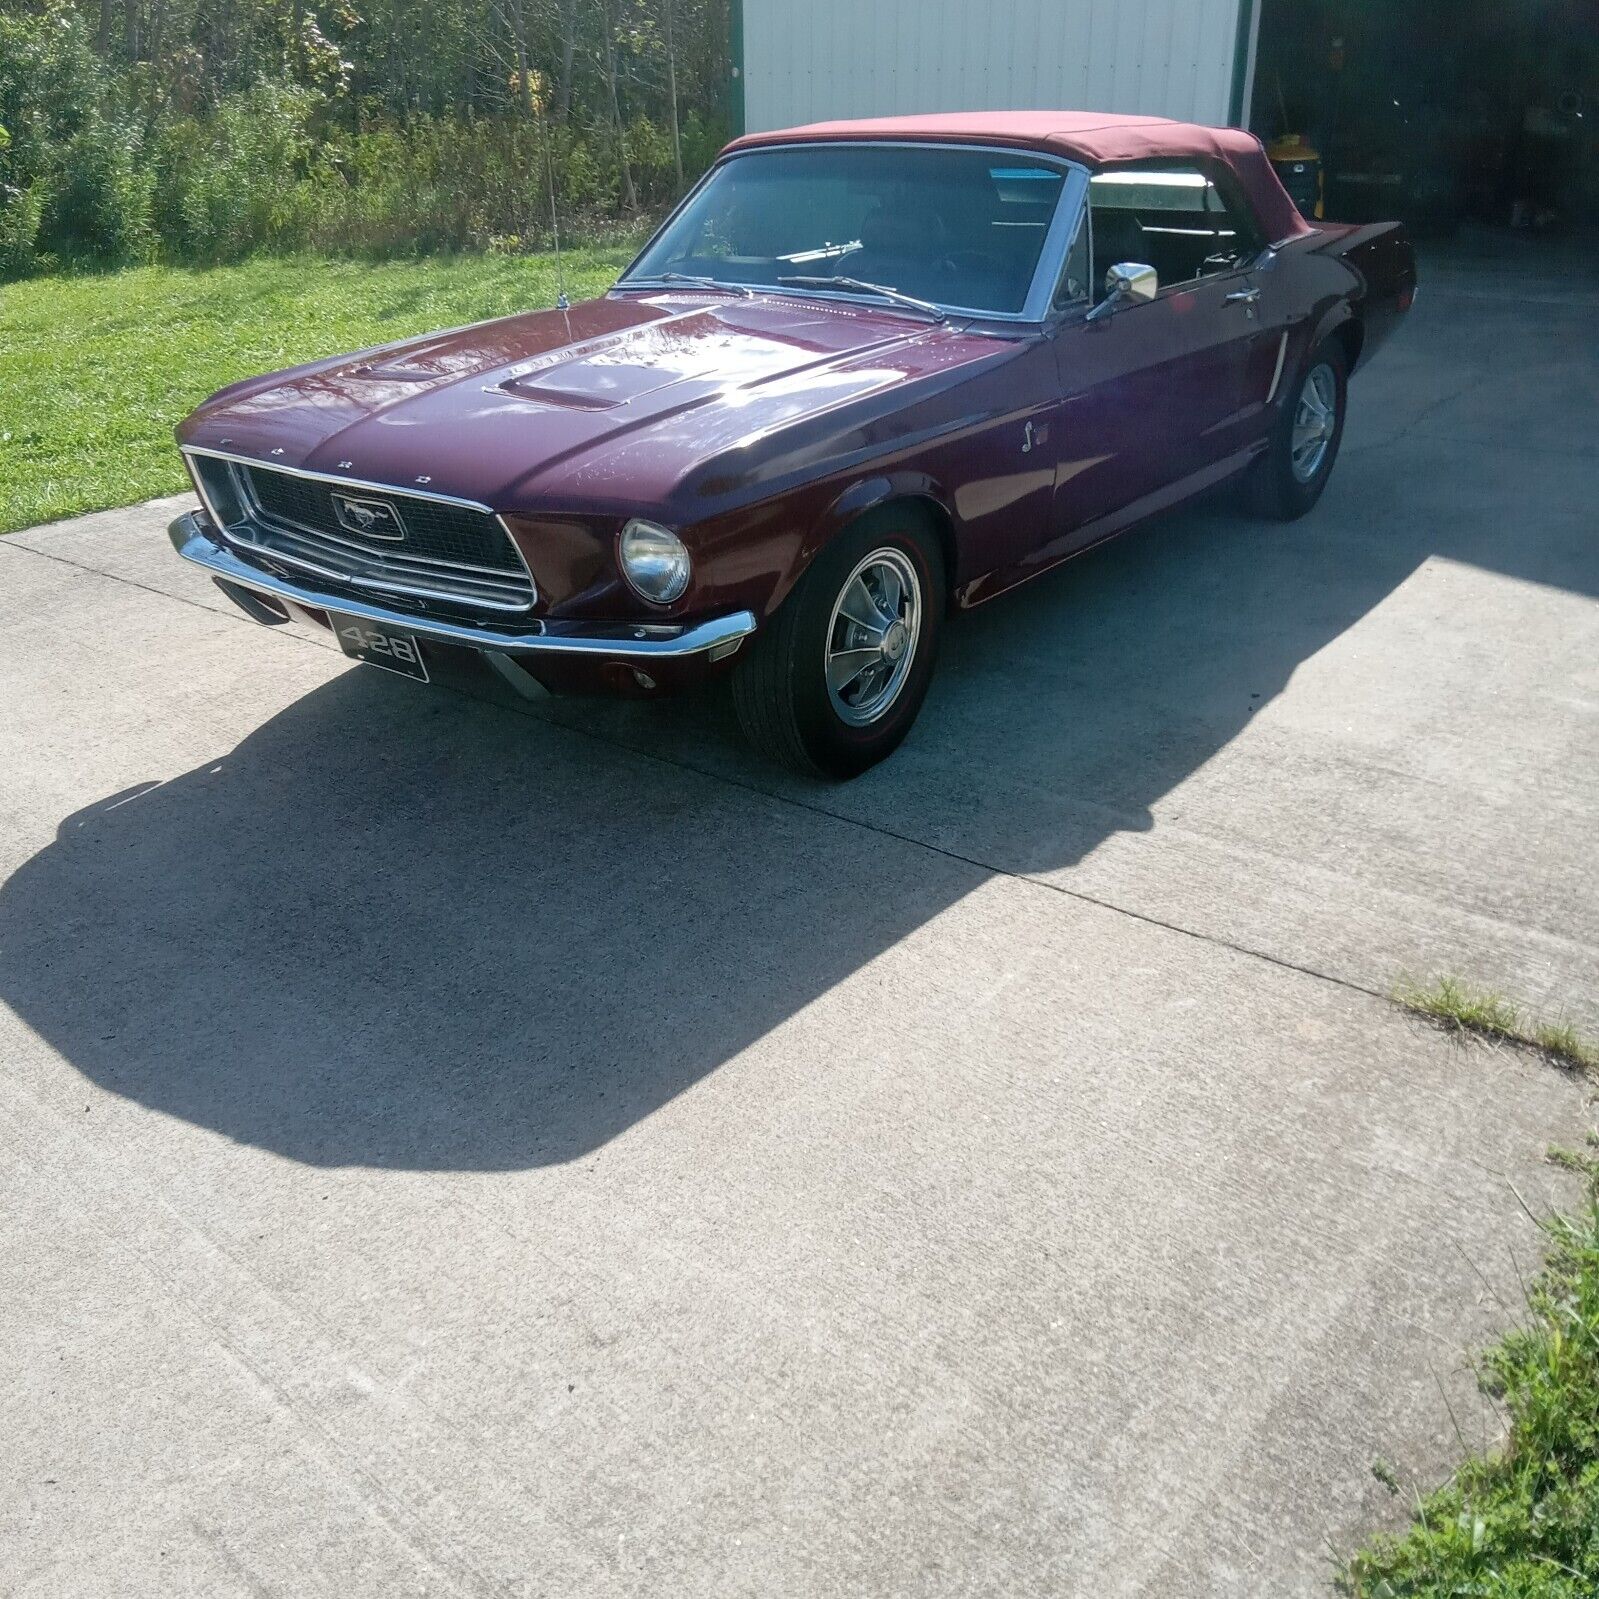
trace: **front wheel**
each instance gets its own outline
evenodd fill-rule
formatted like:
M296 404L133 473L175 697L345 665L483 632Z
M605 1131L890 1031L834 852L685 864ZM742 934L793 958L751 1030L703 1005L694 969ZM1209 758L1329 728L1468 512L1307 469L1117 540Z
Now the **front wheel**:
M1347 402L1347 367L1341 343L1329 339L1312 353L1273 430L1269 450L1253 467L1248 482L1252 507L1260 514L1279 520L1293 520L1307 513L1320 498L1335 463L1343 431Z
M853 777L886 757L904 739L919 711L931 678L944 611L945 579L940 544L918 515L890 507L862 518L819 555L750 648L733 679L735 703L745 734L762 754L802 772L838 779Z

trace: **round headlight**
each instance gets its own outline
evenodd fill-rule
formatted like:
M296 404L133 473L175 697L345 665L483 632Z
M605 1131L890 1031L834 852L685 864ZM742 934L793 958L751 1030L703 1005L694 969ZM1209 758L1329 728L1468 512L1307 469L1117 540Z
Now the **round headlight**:
M647 600L664 604L677 600L687 589L691 573L691 561L688 551L675 534L663 526L642 520L632 520L624 528L620 542L620 557L623 570L631 585Z

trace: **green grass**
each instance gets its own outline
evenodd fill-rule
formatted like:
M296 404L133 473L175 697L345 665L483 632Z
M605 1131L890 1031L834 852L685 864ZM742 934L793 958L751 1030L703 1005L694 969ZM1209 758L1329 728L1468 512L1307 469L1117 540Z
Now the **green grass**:
M1546 1151L1545 1157L1548 1162L1563 1169L1584 1175L1599 1183L1599 1155L1594 1152L1599 1149L1599 1132L1589 1134L1589 1150L1575 1150L1564 1146L1552 1145Z
M1549 1249L1544 1269L1529 1289L1525 1321L1478 1361L1482 1388L1497 1399L1508 1430L1499 1451L1468 1458L1445 1487L1416 1501L1412 1524L1402 1536L1378 1535L1342 1570L1342 1588L1357 1599L1589 1599L1599 1594L1599 1132L1592 1132L1586 1150L1550 1147L1548 1160L1587 1179L1586 1202L1577 1214L1544 1223ZM1540 1023L1498 995L1445 977L1421 986L1406 979L1394 991L1397 1002L1449 1029L1537 1049L1567 1067L1599 1067L1596 1049L1567 1025ZM1391 1468L1378 1461L1373 1473L1395 1492L1399 1484Z
M1447 1486L1418 1502L1410 1531L1399 1537L1379 1536L1345 1568L1342 1586L1358 1599L1592 1599L1599 1591L1599 1182L1592 1182L1585 1211L1545 1224L1551 1250L1544 1270L1529 1292L1529 1318L1484 1357L1480 1369L1484 1387L1500 1399L1508 1420L1508 1437L1499 1453L1468 1459Z
M1539 1051L1558 1064L1575 1069L1599 1070L1599 1049L1567 1022L1554 1023L1528 1016L1499 994L1473 988L1456 978L1445 976L1424 984L1403 977L1396 986L1393 997L1397 1003L1447 1029L1486 1038L1504 1040Z
M205 395L238 378L424 331L552 304L557 292L551 258L494 256L370 264L315 258L264 259L233 267L204 270L146 268L114 275L52 276L0 287L0 532L180 490L187 484L172 439L172 427ZM634 252L624 245L566 251L566 282L573 299L607 288Z

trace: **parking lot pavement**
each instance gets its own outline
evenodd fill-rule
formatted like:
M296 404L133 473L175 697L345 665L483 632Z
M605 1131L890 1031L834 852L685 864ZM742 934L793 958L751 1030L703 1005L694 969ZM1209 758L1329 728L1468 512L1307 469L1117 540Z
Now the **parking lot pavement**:
M897 758L845 789L790 783L744 756L721 704L504 706L354 668L315 640L250 625L170 556L160 503L0 539L0 1503L0 1589L10 1594L1310 1594L1328 1591L1332 1550L1404 1512L1370 1473L1377 1457L1426 1486L1494 1428L1464 1354L1504 1325L1538 1254L1533 1210L1572 1194L1543 1151L1582 1134L1586 1085L1506 1050L1455 1047L1381 999L1399 968L1458 970L1593 1023L1599 925L1599 556L1595 556L1594 293L1562 281L1518 309L1442 263L1400 341L1357 381L1345 454L1323 506L1303 525L1261 529L1216 506L1175 517L958 624L921 725Z

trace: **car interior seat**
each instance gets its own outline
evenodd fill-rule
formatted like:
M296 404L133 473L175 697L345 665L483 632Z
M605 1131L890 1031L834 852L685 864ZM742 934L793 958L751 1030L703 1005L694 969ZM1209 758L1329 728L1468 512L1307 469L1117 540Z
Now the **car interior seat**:
M1112 265L1133 262L1155 266L1159 272L1160 264L1150 258L1149 244L1135 214L1126 210L1095 207L1091 213L1093 256L1093 294L1096 301L1104 297L1106 276Z

